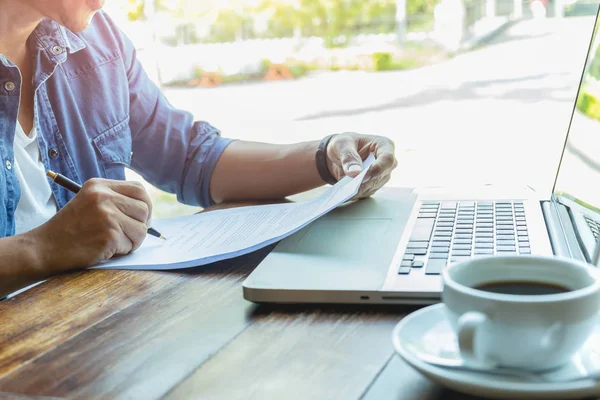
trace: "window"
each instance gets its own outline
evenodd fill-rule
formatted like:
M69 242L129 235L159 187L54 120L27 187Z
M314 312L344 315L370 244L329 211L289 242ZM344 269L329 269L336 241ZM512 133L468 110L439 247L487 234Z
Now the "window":
M550 189L564 140L598 5L597 1L551 0L265 0L161 1L124 0L111 2L109 11L138 47L140 60L174 105L188 110L222 130L224 136L248 140L284 143L318 139L332 132L353 131L390 136L396 143L400 164L389 185L416 187L459 184L463 185L516 183L530 185L542 190ZM199 210L176 204L174 197L150 188L155 204L155 217L181 215ZM131 173L129 179L140 179Z

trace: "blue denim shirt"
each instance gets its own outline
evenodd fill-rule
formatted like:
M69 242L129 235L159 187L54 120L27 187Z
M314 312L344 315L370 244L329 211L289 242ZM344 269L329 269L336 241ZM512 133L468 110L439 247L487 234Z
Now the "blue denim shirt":
M206 122L194 122L192 114L173 108L146 74L137 60L134 46L119 30L104 12L99 12L84 32L76 34L50 20L44 20L35 30L29 40L34 62L35 122L38 132L42 161L46 168L63 174L80 183L94 177L125 179L124 168L130 167L156 186L166 191L177 194L178 200L187 204L207 206L211 203L209 188L211 174L218 159L230 140L222 138L217 130ZM13 145L19 106L21 77L18 68L5 57L0 56L0 237L15 235L14 213L20 197L20 189L13 167L14 160ZM63 206L75 195L51 182L52 189L59 207Z

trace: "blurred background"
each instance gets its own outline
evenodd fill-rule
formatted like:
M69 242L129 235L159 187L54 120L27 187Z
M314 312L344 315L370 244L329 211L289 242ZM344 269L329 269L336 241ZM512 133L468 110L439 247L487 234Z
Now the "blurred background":
M163 90L170 102L221 129L223 136L246 140L285 143L319 139L330 133L349 131L385 135L395 140L399 165L389 185L418 187L493 184L522 184L544 193L551 190L592 33L599 0L144 0L111 0L105 8L135 44L139 58L149 75ZM179 205L174 196L147 185L155 203L154 218L191 214L201 208ZM600 89L593 78L579 108L599 114ZM130 170L127 179L142 180Z

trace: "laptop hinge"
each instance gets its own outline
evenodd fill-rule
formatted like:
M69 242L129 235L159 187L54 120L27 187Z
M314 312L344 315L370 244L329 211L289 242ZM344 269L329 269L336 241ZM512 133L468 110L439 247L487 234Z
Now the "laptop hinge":
M564 205L549 201L542 201L542 209L545 220L551 244L555 255L587 262L586 258L581 250L576 234L567 209Z

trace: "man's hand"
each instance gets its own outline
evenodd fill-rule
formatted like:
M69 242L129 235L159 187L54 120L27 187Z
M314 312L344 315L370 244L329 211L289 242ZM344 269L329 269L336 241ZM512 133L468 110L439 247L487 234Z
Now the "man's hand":
M47 223L30 232L43 256L43 264L50 274L76 268L84 268L110 258L115 255L122 255L130 253L139 247L146 236L152 212L152 203L142 184L134 182L115 181L100 179L91 179L85 183L79 193Z
M331 139L327 147L327 164L330 172L338 181L345 176L356 177L363 169L363 160L367 158L370 153L374 153L376 160L371 166L365 177L357 196L359 198L369 197L386 184L390 179L392 171L398 164L394 154L395 148L394 143L387 137L366 135L351 133L344 133L335 136Z

